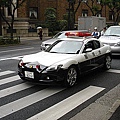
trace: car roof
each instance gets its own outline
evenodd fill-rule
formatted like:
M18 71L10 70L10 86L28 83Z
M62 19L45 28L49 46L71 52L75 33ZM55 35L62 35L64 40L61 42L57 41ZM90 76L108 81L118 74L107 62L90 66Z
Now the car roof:
M61 40L67 40L76 41L87 42L93 40L97 40L98 42L98 39L91 37L93 36L83 37L71 36L70 37L58 39Z

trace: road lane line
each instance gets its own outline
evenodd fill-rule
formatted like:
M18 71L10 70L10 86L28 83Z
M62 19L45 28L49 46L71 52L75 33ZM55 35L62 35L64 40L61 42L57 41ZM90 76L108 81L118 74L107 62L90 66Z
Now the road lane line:
M11 59L15 59L19 60L25 56L28 55L36 54L34 53L30 53L32 54L27 54L22 56L18 56L5 58L0 58L0 61L10 60Z
M119 73L120 73L120 70L112 69L111 69L106 72Z
M27 48L17 49L12 50L2 51L0 53L12 52L15 51L21 51L29 49L34 49L34 47L29 47L31 48Z
M19 80L21 78L17 75L15 76L3 79L0 80L0 85L1 85L15 81Z
M49 108L34 116L28 119L29 120L56 120L63 116L64 115L72 110L86 101L91 98L105 89L105 88L98 87L94 86L90 86L85 89L77 93L62 101Z
M15 71L14 71L6 70L8 71L0 72L0 76L7 75L8 74L15 73Z
M0 59L0 61L10 60L11 59L15 59L19 60L24 57L22 56L18 56L16 57L4 58ZM24 54L24 56L25 56L25 55Z
M0 107L0 118L4 117L13 113L26 107L35 103L48 97L53 95L54 94L55 94L65 89L57 88L50 87L52 88L48 88L35 93L22 98L15 101L7 104Z
M8 95L10 95L14 93L16 93L23 90L27 89L34 86L35 85L31 85L26 83L24 83L11 87L1 90L0 91L0 98L4 97Z

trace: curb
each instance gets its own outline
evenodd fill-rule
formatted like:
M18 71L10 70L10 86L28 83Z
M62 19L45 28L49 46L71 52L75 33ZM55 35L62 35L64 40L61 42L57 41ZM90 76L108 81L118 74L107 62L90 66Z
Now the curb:
M120 106L120 100L118 98L108 112L103 120L109 120L113 115L113 113L114 115L116 111ZM117 120L117 119L116 118L116 120Z

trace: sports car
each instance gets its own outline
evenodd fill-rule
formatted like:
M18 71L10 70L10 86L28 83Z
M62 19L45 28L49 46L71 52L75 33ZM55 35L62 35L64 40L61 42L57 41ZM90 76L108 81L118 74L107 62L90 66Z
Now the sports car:
M41 84L59 84L67 86L65 87L70 87L76 84L79 79L80 75L90 71L97 68L102 67L106 69L110 69L111 67L111 60L112 62L111 53L111 49L109 45L103 45L98 39L90 37L85 38L73 37L67 37L69 38L64 38L56 41L49 47L44 51L41 51L37 53L31 55L27 55L25 56L19 61L18 66L18 73L21 79L28 81L35 82Z

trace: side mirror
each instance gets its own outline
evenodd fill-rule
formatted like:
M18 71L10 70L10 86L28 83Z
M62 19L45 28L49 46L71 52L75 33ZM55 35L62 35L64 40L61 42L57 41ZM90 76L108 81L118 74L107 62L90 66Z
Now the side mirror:
M87 52L91 52L92 50L92 48L88 48L84 51L87 53Z

